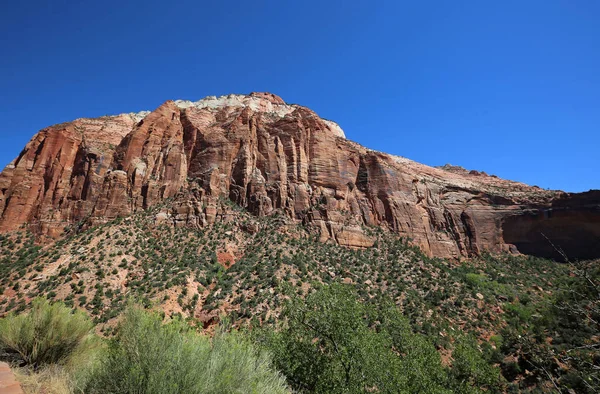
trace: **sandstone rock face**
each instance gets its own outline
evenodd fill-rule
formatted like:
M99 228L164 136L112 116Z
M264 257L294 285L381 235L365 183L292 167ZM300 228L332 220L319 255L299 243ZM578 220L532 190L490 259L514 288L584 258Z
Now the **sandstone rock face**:
M178 226L204 226L227 218L228 200L258 215L270 215L278 212L320 233L320 240L355 247L369 247L374 243L364 230L369 226L382 226L411 239L430 255L459 258L483 252L518 251L548 256L547 238L555 238L572 253L589 243L592 257L600 257L600 193L574 194L545 190L450 166L432 168L404 158L373 151L345 139L342 129L333 122L322 119L308 108L288 104L269 92L206 98L197 102L169 101L150 113L129 114L93 119L81 119L47 128L35 135L22 152L0 175L0 232L13 231L26 224L41 234L58 237L68 226L99 223L168 201L168 206L156 218L157 223ZM573 233L558 231L564 223ZM545 231L544 243L538 237Z

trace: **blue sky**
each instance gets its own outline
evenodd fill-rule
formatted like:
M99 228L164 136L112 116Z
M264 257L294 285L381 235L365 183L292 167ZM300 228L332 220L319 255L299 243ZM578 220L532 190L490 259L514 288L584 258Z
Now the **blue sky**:
M0 17L0 167L11 161L38 129L77 118L153 109L168 99L199 99L208 95L270 91L290 102L308 106L324 117L339 122L349 138L371 148L404 156L429 165L453 164L546 188L580 192L600 187L600 2L596 0L458 1L241 1L219 2L179 1L68 1L55 0L4 3Z

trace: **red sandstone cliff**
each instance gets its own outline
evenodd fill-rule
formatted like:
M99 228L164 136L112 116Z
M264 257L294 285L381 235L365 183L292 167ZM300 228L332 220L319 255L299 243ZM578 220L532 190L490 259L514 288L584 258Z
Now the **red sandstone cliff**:
M550 256L553 252L546 239L550 238L574 257L600 257L600 192L571 194L534 187L452 167L432 168L404 158L373 151L345 139L342 131L335 123L322 119L308 108L285 104L281 98L267 93L254 93L248 96L232 95L218 98L210 97L197 102L169 101L150 113L129 114L93 119L80 119L44 129L34 136L21 153L0 175L0 233L14 230L26 223L36 232L58 237L68 225L102 222L140 210L170 199L169 208L157 215L157 221L178 225L204 226L213 222L224 208L223 198L227 198L258 215L268 215L278 210L319 232L323 241L330 239L341 244L357 247L369 246L371 242L363 231L365 226L383 226L411 238L429 254L446 257L459 257L483 252L515 251Z

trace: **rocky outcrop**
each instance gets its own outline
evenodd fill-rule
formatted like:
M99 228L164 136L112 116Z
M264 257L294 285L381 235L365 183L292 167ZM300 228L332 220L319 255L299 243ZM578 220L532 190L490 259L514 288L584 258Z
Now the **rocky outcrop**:
M206 98L197 102L169 101L150 113L130 114L94 119L82 119L41 130L27 145L23 151L0 175L0 231L12 231L26 223L40 233L56 237L68 226L102 222L169 201L155 221L179 226L203 226L227 216L227 199L259 216L279 212L319 233L321 240L356 247L369 247L373 242L364 230L369 226L382 226L411 239L431 255L457 258L487 251L518 251L535 254L542 249L535 234L545 231L550 239L564 223L568 223L579 243L598 243L600 196L593 193L586 197L542 189L455 167L432 168L404 158L373 151L347 140L338 124L323 119L308 108L288 104L269 92ZM562 234L556 242L568 244L569 235ZM600 256L597 246L592 255Z
M106 117L95 119L79 119L72 122L53 126L42 130L34 136L15 160L8 165L0 175L0 231L11 231L28 222L36 231L53 236L60 235L65 225L71 224L100 213L96 207L103 205L101 200L114 192L116 175L111 173L115 148L131 131L135 124L135 115L120 115L113 117ZM123 210L118 213L126 214L128 210Z

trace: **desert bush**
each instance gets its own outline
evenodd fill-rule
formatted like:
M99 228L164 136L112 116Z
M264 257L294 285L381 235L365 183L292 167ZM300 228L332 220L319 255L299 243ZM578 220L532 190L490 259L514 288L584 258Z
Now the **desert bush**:
M91 338L92 323L84 313L72 310L60 302L52 304L45 299L37 298L32 301L30 311L19 315L11 314L0 320L0 353L4 354L4 358L36 369L44 365L64 363L71 356Z
M257 351L252 344L236 333L219 333L212 340L193 331L184 322L176 320L163 325L161 316L143 310L138 307L128 307L116 337L110 344L106 357L90 379L86 393L135 393L158 394L181 393L287 393L285 381L271 366L269 357L264 353Z

